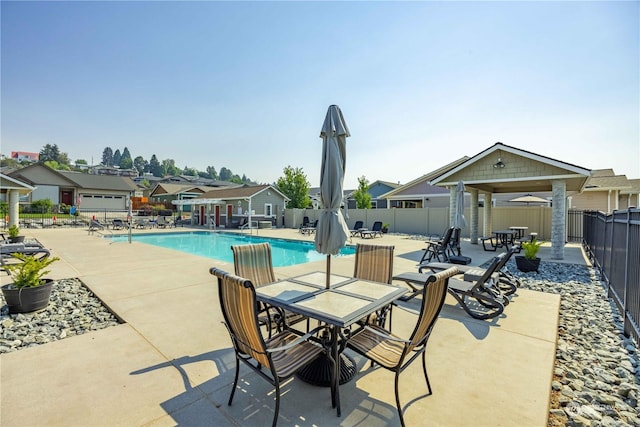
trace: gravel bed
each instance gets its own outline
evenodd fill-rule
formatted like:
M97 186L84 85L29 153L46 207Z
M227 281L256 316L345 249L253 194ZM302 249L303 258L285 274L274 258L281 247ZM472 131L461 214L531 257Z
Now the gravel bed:
M118 325L119 321L104 305L79 279L72 278L59 280L53 285L50 303L45 309L34 313L14 314L10 315L4 298L0 292L0 353L7 353L39 345L96 330Z

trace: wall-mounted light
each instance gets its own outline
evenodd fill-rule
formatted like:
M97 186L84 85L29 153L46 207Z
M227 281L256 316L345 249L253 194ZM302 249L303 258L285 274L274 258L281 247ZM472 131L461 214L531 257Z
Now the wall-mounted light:
M505 165L502 161L500 157L499 157L497 162L492 166L497 169L500 168L504 168L505 166Z
M243 203L239 200L238 199L237 205L240 207L242 204Z

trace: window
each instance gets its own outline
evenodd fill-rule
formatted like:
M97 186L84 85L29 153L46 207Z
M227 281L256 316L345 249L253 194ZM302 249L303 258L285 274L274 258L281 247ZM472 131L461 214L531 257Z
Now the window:
M271 203L268 203L264 205L264 213L265 217L272 217L273 215L273 208Z

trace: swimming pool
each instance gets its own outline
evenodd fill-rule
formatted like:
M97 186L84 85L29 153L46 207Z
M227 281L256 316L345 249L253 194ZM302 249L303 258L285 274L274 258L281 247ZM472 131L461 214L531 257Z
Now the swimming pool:
M233 263L233 254L229 246L234 245L266 242L271 243L273 263L273 267L283 267L326 259L326 256L315 251L314 243L310 242L282 239L270 238L232 233L199 231L194 232L133 234L131 240L143 243L207 257L226 262ZM344 246L338 256L350 255L355 253L355 246ZM117 242L128 242L128 235L116 235L111 238Z

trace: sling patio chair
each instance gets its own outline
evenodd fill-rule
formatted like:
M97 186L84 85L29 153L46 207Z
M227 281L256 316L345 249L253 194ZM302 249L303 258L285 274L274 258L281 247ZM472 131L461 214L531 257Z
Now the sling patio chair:
M356 236L356 235L360 234L363 228L363 221L359 220L355 222L353 229L349 230L352 237Z
M271 247L269 243L256 243L258 244L235 245L231 246L234 258L234 271L237 276L244 277L251 281L252 284L257 287L277 281L273 268ZM284 324L291 325L308 319L301 315L262 304L260 304L260 314L259 318L260 324L266 326L270 337L273 329L282 330ZM274 312L273 318L270 312ZM309 325L307 322L307 330Z
M454 227L449 227L443 235L441 239L433 240L428 241L422 257L419 263L421 264L432 261L434 258L438 261L448 261L449 257L448 251L451 239L454 231Z
M372 281L380 283L385 283L390 285L392 283L393 267L394 246L390 246L363 244L356 244L355 263L353 277L359 279ZM374 323L379 326L384 327L388 313L389 317L389 330L391 330L391 314L392 304L384 307L371 315L366 319L366 323Z
M380 221L375 221L373 225L371 230L364 230L360 232L361 237L364 238L373 238L377 236L383 237L382 236L382 227L383 223Z
M418 356L422 356L422 366L429 396L432 392L426 368L426 349L429 338L445 300L449 278L458 273L457 267L453 267L444 271L426 277L422 289L422 302L414 330L408 338L404 338L391 333L376 325L369 324L356 331L347 341L347 346L356 352L382 367L395 373L395 389L396 405L401 425L405 426L399 395L399 376ZM401 305L397 307L404 309Z
M128 228L128 224L126 223L121 219L113 219L112 222L112 229L114 229L115 230Z
M283 381L291 377L301 368L314 361L317 357L326 352L320 343L313 340L315 334L327 328L321 326L303 335L297 331L286 328L265 341L260 331L255 290L251 281L212 267L209 272L218 278L219 299L224 319L224 323L229 333L233 346L236 363L234 380L228 403L230 407L238 384L241 361L275 387L275 406L272 426L277 426L281 394L280 386Z
M38 243L2 243L0 246L0 268L10 274L9 270L4 268L5 266L21 262L23 262L13 255L15 254L31 255L38 259L43 259L50 256L50 251Z
M498 274L498 286L503 295L509 296L515 293L520 285L520 280L508 271L507 263L514 254L519 252L519 247L513 246L507 251L506 256L502 256L496 270ZM480 267L468 266L459 265L458 268L464 275L465 280L477 280L487 270ZM427 270L434 272L440 271L452 267L451 263L432 262L418 265L418 271L421 273Z

